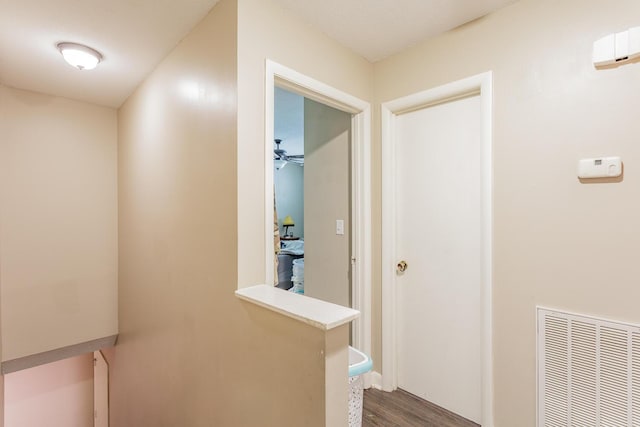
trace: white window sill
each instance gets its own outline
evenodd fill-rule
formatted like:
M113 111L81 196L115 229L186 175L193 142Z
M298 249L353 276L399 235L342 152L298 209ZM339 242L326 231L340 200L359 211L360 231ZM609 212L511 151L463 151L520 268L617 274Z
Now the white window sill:
M359 317L360 311L346 307L290 292L268 285L258 285L240 289L235 292L237 297L289 317L303 322L323 330L330 330L347 323Z

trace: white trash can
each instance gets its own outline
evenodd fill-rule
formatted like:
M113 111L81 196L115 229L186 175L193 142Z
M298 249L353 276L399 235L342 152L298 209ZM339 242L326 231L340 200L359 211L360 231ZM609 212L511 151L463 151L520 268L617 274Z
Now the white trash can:
M363 388L364 384L363 375L372 369L372 361L370 357L356 349L350 346L349 351L349 427L361 427L362 423L363 405Z

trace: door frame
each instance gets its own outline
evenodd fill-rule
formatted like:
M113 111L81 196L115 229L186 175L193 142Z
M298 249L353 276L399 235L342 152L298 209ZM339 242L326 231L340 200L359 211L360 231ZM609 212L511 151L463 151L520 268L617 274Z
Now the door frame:
M397 390L397 356L396 279L395 264L397 260L395 236L395 159L395 136L396 117L401 114L473 95L479 95L481 104L481 118L482 228L482 347L482 425L488 427L493 425L492 325L492 190L493 180L492 157L492 71L483 73L387 102L381 104L382 184L382 390L389 391Z
M371 120L371 107L369 103L292 69L267 59L266 64L265 107L265 270L265 283L273 283L274 273L273 230L274 188L273 161L274 119L274 86L278 86L352 115L351 130L351 150L352 154L351 173L352 199L351 203L352 257L352 307L360 312L360 317L352 322L353 345L367 354L371 354ZM365 381L370 383L369 376L365 376Z

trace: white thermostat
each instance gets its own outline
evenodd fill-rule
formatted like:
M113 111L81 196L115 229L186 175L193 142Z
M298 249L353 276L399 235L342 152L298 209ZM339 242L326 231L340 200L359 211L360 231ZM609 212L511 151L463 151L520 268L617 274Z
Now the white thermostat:
M578 167L578 177L582 179L597 178L610 178L619 177L622 173L622 163L620 157L600 157L602 158L580 159Z

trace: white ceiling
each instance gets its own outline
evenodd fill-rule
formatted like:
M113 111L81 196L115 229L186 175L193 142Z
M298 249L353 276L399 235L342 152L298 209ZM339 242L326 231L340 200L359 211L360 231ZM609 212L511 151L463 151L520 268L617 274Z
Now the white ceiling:
M517 0L276 0L337 41L373 62L383 59L429 37L435 36L494 11Z
M113 107L119 107L133 90L171 50L206 14L219 0L0 0L0 82L9 86L41 92ZM95 70L89 71L76 70L64 62L55 45L61 41L69 41L85 44L101 52L105 59Z
M219 0L0 0L0 82L9 86L46 93L117 108L160 61L206 14ZM515 0L275 0L326 34L373 62L397 52L423 39L443 32L486 14ZM101 52L105 59L95 71L78 71L63 62L54 45L61 41L69 41L83 43Z

